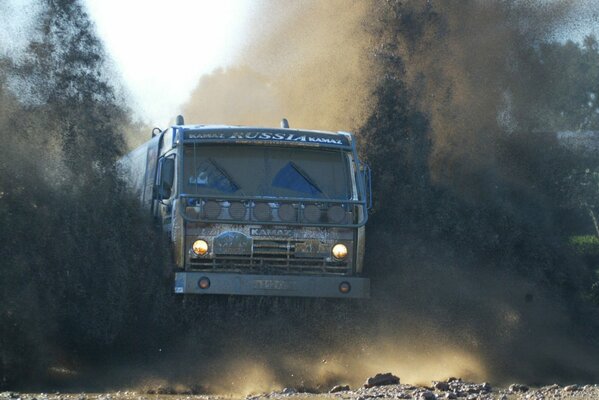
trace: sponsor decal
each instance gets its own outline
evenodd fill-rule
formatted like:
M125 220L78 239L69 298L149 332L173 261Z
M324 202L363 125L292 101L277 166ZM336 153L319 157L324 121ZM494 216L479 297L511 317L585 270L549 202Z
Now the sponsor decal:
M184 134L186 139L206 140L225 140L273 141L288 142L345 146L349 146L349 142L345 136L332 134L325 134L302 132L286 132L246 131L188 131Z
M225 254L249 255L252 251L252 240L242 233L238 232L226 231L215 238L213 242L213 250L216 255Z
M293 230L289 229L276 229L256 228L250 228L250 232L252 236L258 236L281 237L289 237L293 236Z

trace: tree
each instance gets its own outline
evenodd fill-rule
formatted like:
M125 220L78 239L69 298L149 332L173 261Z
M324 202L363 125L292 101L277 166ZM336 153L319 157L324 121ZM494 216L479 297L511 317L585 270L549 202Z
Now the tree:
M96 179L103 174L110 172L116 158L123 153L124 145L122 131L127 122L127 108L119 95L118 76L107 67L106 56L101 43L95 34L94 27L79 1L73 0L47 0L42 2L44 7L38 29L37 39L30 43L26 56L13 67L20 81L18 86L22 88L19 99L27 105L45 107L48 113L47 119L48 131L56 134L64 155L64 162L74 175L69 179Z
M128 122L128 112L117 95L118 89L106 68L104 51L79 0L45 0L38 31L23 60L0 60L0 135L6 154L0 160L0 238L3 242L0 252L0 386L28 379L33 374L46 372L48 367L60 362L93 362L117 353L116 347L130 351L166 333L169 329L147 329L150 324L170 320L163 315L170 305L169 287L163 284L164 253L161 236L118 177L115 162L125 149L122 134ZM140 334L147 331L158 332L150 335Z
M599 240L599 225L598 221L599 201L599 168L592 170L588 168L581 171L574 170L566 177L563 188L567 195L568 206L575 208L579 208L585 211L589 216L592 222L597 237Z
M514 75L514 84L510 87L513 94L513 110L523 130L558 131L599 130L599 51L595 37L591 35L586 37L582 45L569 41L565 43L547 42L522 50L522 56L526 61L525 69Z
M528 361L553 350L528 341L530 337L547 335L547 326L562 317L556 309L568 310L557 330L573 331L572 342L594 334L596 320L588 314L587 294L595 277L568 245L568 234L560 222L564 193L560 189L564 176L578 164L577 156L559 144L554 130L581 126L593 127L595 110L588 107L588 91L597 86L592 64L597 50L582 50L575 44L545 43L542 36L560 24L561 6L553 3L540 10L520 1L484 2L473 0L430 2L392 0L376 4L372 17L374 72L377 78L373 94L376 103L361 130L366 158L372 166L376 210L369 222L366 267L391 312L414 312L405 319L452 320L450 325L438 324L445 334L463 343L461 332L483 348L495 373L524 376L533 370L546 367L544 359L514 368L511 360L516 352ZM523 321L506 335L498 335L504 315L500 310L512 310ZM533 296L539 304L557 304L534 314L527 303ZM583 354L597 347L591 342L577 349ZM575 324L567 320L580 317L591 324ZM484 323L472 321L485 314Z

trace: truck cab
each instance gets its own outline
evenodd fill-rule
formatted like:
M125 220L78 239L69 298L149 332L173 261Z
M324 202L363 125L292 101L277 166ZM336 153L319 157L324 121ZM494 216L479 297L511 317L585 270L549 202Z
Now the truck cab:
M156 218L168 234L173 248L174 292L182 294L200 294L360 298L369 298L369 280L362 276L366 226L370 195L369 169L359 162L354 136L349 133L273 128L207 125L185 125L180 117L177 124L155 136L128 156L132 160L137 156L137 169L130 161L130 175L141 202Z

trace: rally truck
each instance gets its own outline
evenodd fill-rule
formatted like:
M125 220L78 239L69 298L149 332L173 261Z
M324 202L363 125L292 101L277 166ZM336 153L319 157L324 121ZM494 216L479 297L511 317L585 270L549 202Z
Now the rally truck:
M182 116L178 116L175 125L163 131L155 128L151 139L128 154L121 162L130 185L143 206L148 209L169 236L173 251L174 291L179 294L204 294L356 298L369 298L370 283L368 278L362 276L365 241L365 229L370 201L370 169L359 161L354 135L348 133L290 129L285 119L278 128L208 125L185 125Z

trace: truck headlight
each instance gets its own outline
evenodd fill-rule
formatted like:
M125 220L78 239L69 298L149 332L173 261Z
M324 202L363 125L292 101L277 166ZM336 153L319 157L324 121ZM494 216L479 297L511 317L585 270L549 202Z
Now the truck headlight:
M347 256L348 252L348 251L347 247L343 244L340 243L335 245L332 249L332 253L334 257L335 258L339 260L343 259Z
M208 250L208 244L205 240L199 239L194 242L192 246L192 250L196 255L201 256L207 254Z

